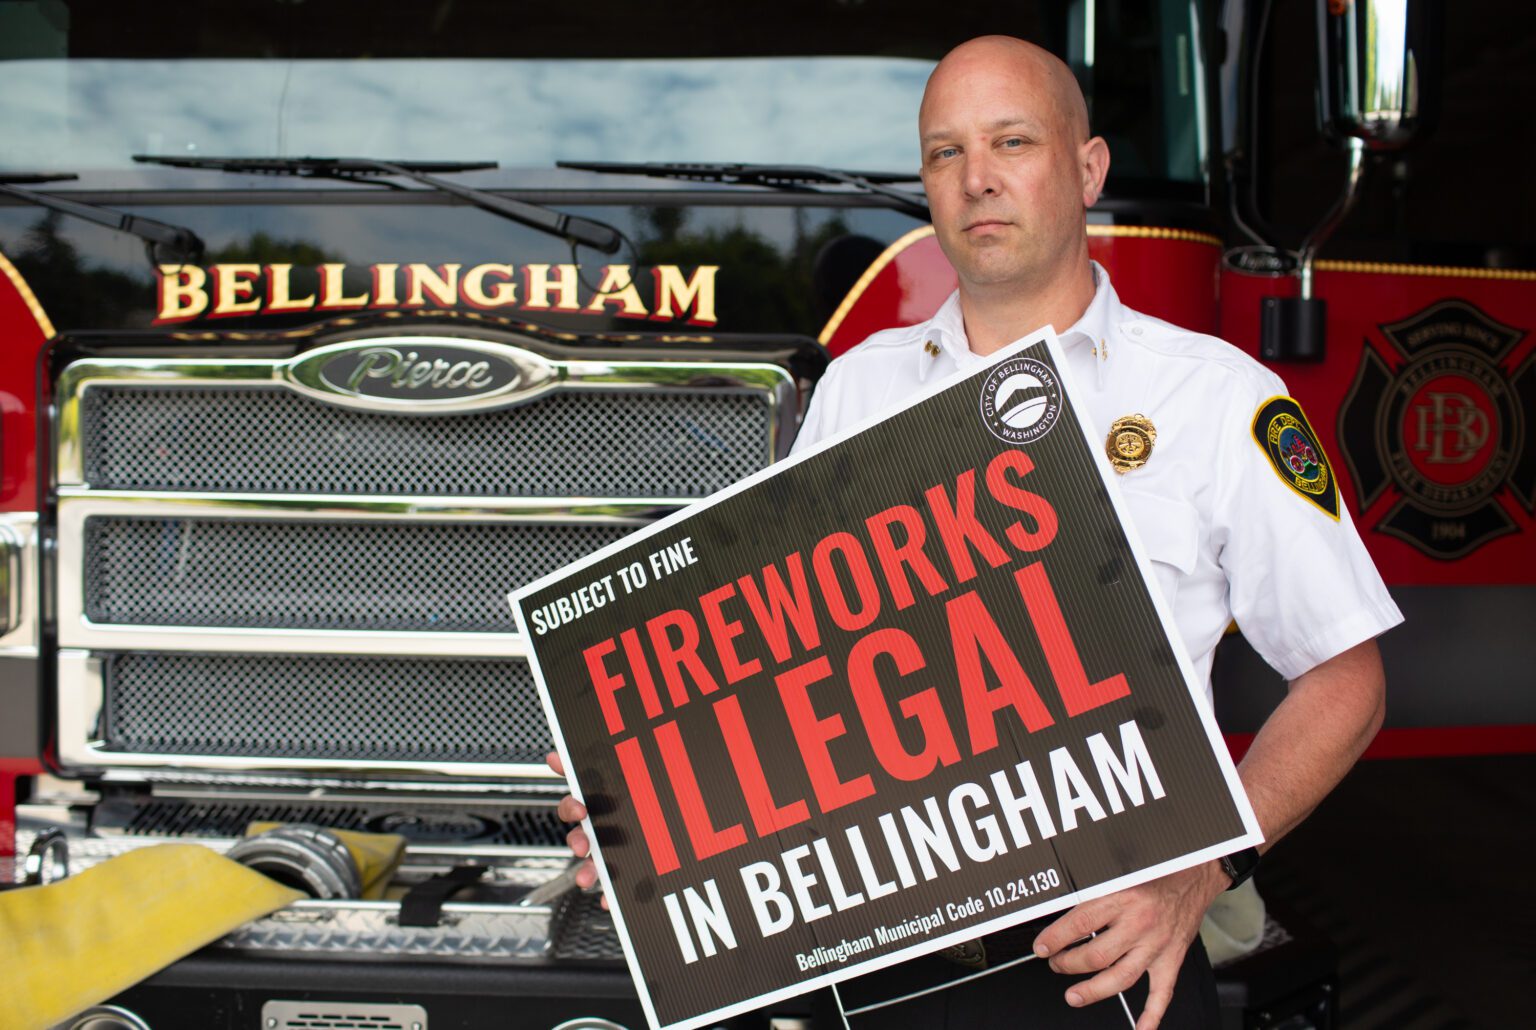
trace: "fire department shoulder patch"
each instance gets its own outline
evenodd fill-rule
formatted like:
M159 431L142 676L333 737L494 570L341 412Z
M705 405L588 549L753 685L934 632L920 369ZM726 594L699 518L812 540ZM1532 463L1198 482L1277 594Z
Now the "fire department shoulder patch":
M1252 424L1253 437L1282 481L1297 493L1335 520L1339 518L1339 503L1337 483L1317 436L1297 402L1289 396L1272 397L1260 405Z

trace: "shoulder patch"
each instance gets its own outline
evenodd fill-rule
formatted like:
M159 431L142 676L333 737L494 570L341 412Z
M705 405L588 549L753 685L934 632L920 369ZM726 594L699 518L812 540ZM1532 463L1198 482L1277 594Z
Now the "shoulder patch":
M1283 483L1335 520L1339 520L1339 501L1337 481L1316 434L1296 400L1286 396L1275 396L1261 404L1252 422L1252 435Z

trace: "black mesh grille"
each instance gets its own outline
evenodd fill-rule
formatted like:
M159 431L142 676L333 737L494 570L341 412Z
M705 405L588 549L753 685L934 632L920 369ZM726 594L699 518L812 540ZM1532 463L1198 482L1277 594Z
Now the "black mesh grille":
M601 907L600 896L573 891L563 898L556 909L555 918L556 931L553 948L556 957L569 960L623 960L623 951L611 915Z
M96 516L85 522L85 612L95 623L118 624L401 631L516 632L506 593L632 532L632 527L607 525L284 521L118 517Z
M97 807L92 827L137 836L232 838L242 836L252 822L310 823L336 829L398 833L413 842L442 843L478 843L540 847L561 846L567 828L558 818L553 804L539 804L461 807L442 805L414 805L405 811L387 802L371 805L344 803L320 803L301 799L245 801L146 798L127 801L112 798Z
M105 489L450 496L611 497L702 497L768 464L771 417L767 396L758 390L559 392L518 407L469 415L429 416L385 415L330 406L279 387L101 385L85 391L81 415L87 484Z
M441 761L497 763L542 763L551 742L527 662L521 660L376 658L372 657L123 653L105 656L105 737L108 750L189 755L373 761Z

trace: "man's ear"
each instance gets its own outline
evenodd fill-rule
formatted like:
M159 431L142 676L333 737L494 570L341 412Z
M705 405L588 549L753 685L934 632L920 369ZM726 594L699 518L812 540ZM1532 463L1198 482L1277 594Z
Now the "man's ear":
M1094 136L1079 147L1079 158L1082 175L1083 198L1084 208L1091 207L1098 199L1102 192L1110 161L1109 149L1103 137Z

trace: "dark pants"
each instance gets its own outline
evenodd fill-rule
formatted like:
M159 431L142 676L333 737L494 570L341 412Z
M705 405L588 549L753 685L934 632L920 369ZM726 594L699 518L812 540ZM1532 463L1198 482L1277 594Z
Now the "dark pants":
M1064 995L1069 986L1088 976L1055 974L1043 960L1028 960L974 979L964 980L978 971L933 954L843 983L839 989L845 1011L851 1012L934 986L943 988L921 996L847 1017L850 1030L874 1030L885 1027L962 1030L1127 1030L1142 1013L1149 985L1146 976L1124 994L1125 1005L1116 997L1076 1010L1065 1004ZM1214 978L1201 941L1197 937L1189 949L1175 985L1173 999L1162 1021L1160 1030L1206 1030L1221 1025ZM1041 921L982 939L991 969L1027 953L1034 937L1049 922ZM816 1025L840 1026L834 1009L819 1017Z

